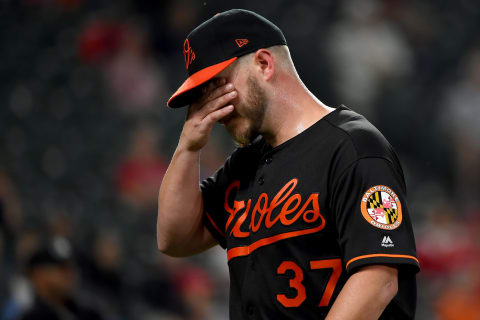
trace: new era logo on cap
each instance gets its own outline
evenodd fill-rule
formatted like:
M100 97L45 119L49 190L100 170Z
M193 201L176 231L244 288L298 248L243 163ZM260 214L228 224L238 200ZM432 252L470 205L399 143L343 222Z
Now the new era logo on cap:
M248 44L249 40L248 42L248 39L235 39L235 41L238 46L238 47L242 47L247 44Z

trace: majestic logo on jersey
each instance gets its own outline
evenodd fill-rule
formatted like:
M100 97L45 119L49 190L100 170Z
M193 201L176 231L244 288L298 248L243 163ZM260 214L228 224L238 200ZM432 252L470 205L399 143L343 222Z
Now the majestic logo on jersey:
M388 248L390 247L394 247L394 244L390 237L391 236L384 236L382 242L381 241L381 246L384 247Z
M397 228L401 224L402 218L402 210L401 203L397 195L389 187L381 185L370 187L363 195L361 202L361 211L364 218L375 227L387 230L392 230Z
M304 201L299 193L292 194L298 182L298 179L292 179L283 186L274 197L270 199L266 193L262 193L255 201L251 199L239 201L235 200L231 204L231 194L240 189L240 181L235 181L226 189L224 207L229 214L226 224L225 231L231 236L238 238L246 238L260 230L269 230L278 225L287 227L293 225L297 222L301 222L303 226L301 230L288 231L283 233L271 235L252 244L248 247L238 247L229 250L229 257L245 255L259 247L287 238L318 232L325 227L325 220L323 216L320 212L319 201L319 193L313 193Z

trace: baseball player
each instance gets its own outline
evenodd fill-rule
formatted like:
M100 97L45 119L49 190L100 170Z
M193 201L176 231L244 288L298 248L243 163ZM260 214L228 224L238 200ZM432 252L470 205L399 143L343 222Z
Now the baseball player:
M189 105L187 116L179 142L161 186L158 201L157 241L160 251L172 256L190 256L218 244L226 250L230 275L230 319L413 319L416 305L416 274L419 269L412 228L406 201L406 188L401 166L393 148L377 129L363 117L343 105L335 109L323 104L305 87L294 68L284 36L279 28L264 18L250 11L235 9L218 14L200 25L190 33L184 43L185 64L189 77L167 102L172 109ZM239 146L214 175L199 184L199 160L201 148L207 143L212 126L217 122L222 123Z

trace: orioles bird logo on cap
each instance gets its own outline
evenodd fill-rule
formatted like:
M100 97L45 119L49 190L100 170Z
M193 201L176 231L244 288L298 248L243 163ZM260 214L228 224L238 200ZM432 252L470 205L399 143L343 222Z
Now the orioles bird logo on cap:
M189 43L189 41L187 38L184 43L184 56L186 68L188 71L189 66L195 59L195 54Z

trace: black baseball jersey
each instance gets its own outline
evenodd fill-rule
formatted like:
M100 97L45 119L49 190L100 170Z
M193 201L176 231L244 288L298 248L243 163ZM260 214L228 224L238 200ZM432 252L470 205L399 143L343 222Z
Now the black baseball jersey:
M205 211L204 224L227 252L230 277L230 319L320 319L325 317L348 278L358 267L374 264L395 264L399 270L399 291L382 315L381 319L410 319L414 317L416 301L416 273L419 269L414 238L406 201L406 188L401 165L392 147L379 131L362 116L345 107L341 106L298 135L274 148L270 146L261 138L246 147L237 149L214 175L201 183Z

